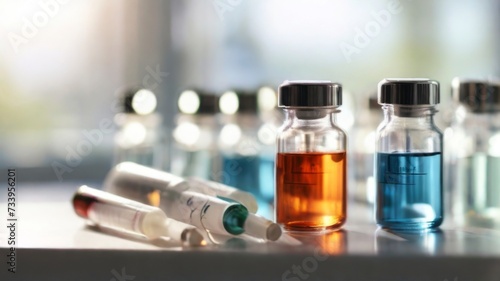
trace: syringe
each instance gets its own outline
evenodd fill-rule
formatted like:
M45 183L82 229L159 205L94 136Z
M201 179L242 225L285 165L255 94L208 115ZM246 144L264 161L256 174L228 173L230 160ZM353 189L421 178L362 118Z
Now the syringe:
M251 193L239 190L236 188L219 183L198 178L192 177L185 179L166 172L154 169L131 162L122 162L112 169L109 173L105 181L104 186L109 189L118 184L125 183L129 186L135 182L130 178L137 178L138 175L143 179L136 187L141 187L128 190L128 192L134 192L133 197L142 202L147 201L157 201L157 197L150 192L166 189L165 187L173 188L180 192L187 191L193 191L215 197L219 197L225 199L229 199L243 204L251 213L256 213L258 206L256 199ZM119 174L118 179L114 174Z
M171 218L187 223L216 234L229 234L236 235L244 233L262 239L274 241L281 237L281 228L276 224L266 219L249 213L246 207L242 204L226 201L200 192L207 191L213 194L213 189L198 183L198 187L191 189L188 181L174 175L128 162L117 165L108 175L104 185L105 189L112 193L147 204L160 207Z
M190 225L168 218L163 211L156 207L150 206L83 185L78 189L73 198L73 206L76 214L90 221L99 226L143 235L149 239L156 239L162 237L168 237L173 240L180 241L186 246L200 246L206 244L202 234L194 227Z
M207 195L216 196L224 199L225 198L233 200L241 203L252 213L256 213L258 209L258 204L255 198L251 193L239 190L236 188L220 183L203 179L196 177L189 177L185 179L188 183L190 187L190 190L199 192L207 194Z

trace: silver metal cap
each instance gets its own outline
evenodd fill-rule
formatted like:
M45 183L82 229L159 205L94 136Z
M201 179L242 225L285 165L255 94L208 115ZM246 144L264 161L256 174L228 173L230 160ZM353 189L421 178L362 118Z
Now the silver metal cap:
M439 82L425 78L388 78L381 81L378 85L378 103L383 104L406 105L410 106L419 105L434 105L440 103L440 91Z
M286 81L279 87L278 100L278 107L336 107L342 105L342 88L341 84L335 83L328 81L319 81L312 80L308 81Z
M452 96L454 100L468 107L472 112L489 112L500 111L500 81L473 80L469 80L457 78L452 79Z

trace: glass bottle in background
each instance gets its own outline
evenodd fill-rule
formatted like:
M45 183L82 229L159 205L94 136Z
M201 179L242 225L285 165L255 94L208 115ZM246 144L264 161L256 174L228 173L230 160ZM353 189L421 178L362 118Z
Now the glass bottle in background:
M176 119L176 126L173 132L174 145L174 149L172 157L171 169L172 173L185 177L199 177L205 179L209 179L216 178L217 172L220 168L218 167L216 140L218 131L217 116L219 111L218 106L218 96L209 92L200 90L185 90L180 95L178 101L178 106L179 112Z
M438 227L442 223L443 219L442 140L442 134L434 123L435 105L439 103L439 83L428 79L395 79L383 79L379 84L378 101L384 112L384 120L377 129L375 165L374 173L376 185L376 199L375 210L377 223L384 228L396 230L421 230Z
M221 120L222 126L219 136L218 145L222 158L221 162L222 172L218 180L223 183L251 193L257 198L259 205L258 214L270 218L272 214L272 205L274 197L274 155L276 126L275 121L276 93L271 89L266 87L256 91L227 91L221 96L219 104L222 115Z
M342 89L340 84L324 81L285 81L279 88L278 106L284 108L286 119L277 136L276 175L276 222L282 225L288 230L313 231L340 228L346 220L346 186L347 182L346 145L347 138L345 133L337 124L337 114L341 111L337 108L342 104Z
M132 88L125 91L121 97L122 112L115 114L114 121L118 128L114 139L115 143L114 164L120 163L126 161L138 163L143 165L160 169L168 169L169 165L166 140L162 126L162 118L156 111L157 103L157 99L155 94L151 90L138 88Z
M448 140L450 167L450 180L449 184L454 190L454 199L452 205L455 223L462 225L495 228L500 228L500 98L500 83L476 80L461 80L457 78L452 81L453 99L461 104L455 112L455 119L450 136Z
M341 129L348 135L351 136L357 129L354 125L357 118L357 107L356 101L350 93L344 88L342 88L342 109L336 116L336 122ZM349 160L347 162L347 185L351 187L355 187L355 174L357 169L355 166L353 161ZM354 144L356 140L350 136L346 145L346 154L349 158L352 157L355 150ZM347 199L349 201L353 200L354 196L355 188L348 188ZM348 208L353 207L351 208L357 209L353 204L348 206Z
M447 225L456 223L456 218L454 214L454 210L460 202L455 201L456 196L455 191L453 175L455 168L456 156L453 152L457 150L454 138L455 133L453 128L458 121L463 118L464 109L453 97L453 93L455 90L453 85L451 85L451 90L450 94L451 99L446 108L442 111L440 115L445 115L445 117L441 118L443 122L440 122L445 125L443 133L444 144L443 165L443 187L444 209L446 214L450 214L445 217L443 224ZM451 82L453 82L457 79L457 78Z
M373 176L374 154L376 146L375 144L377 132L377 128L383 119L383 115L377 100L377 96L373 95L366 99L364 99L362 104L364 109L359 111L356 126L352 134L352 151L353 161L349 165L352 167L355 179L353 185L354 200L361 203L367 203L371 205L375 203L375 181Z
M278 129L283 122L284 118L282 111L277 109L277 93L272 87L264 86L257 91L258 114L261 121L257 134L257 138L261 144L260 151L261 164L259 181L262 197L266 204L267 205L272 207L267 214L269 218L273 218L274 208L274 177L276 145L276 136Z

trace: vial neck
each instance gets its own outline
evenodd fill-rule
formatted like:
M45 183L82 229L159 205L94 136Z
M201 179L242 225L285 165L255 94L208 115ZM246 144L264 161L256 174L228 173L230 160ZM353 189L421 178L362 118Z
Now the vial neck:
M300 124L304 123L309 125L320 124L326 121L335 121L335 113L340 112L337 108L325 108L322 107L318 108L289 108L285 109L285 112L289 121L296 122Z
M399 122L416 122L433 123L433 116L437 111L434 106L411 106L389 105L383 105L382 108L384 112L384 117L386 121Z

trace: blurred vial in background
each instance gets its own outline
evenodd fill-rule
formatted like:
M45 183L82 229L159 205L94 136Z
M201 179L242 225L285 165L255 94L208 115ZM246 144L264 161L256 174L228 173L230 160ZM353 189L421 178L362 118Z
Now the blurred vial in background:
M457 147L453 138L456 134L454 132L454 128L463 118L465 108L457 101L453 97L455 91L459 90L452 83L458 83L458 78L454 78L452 82L450 94L451 99L448 107L446 107L439 110L445 117L440 122L445 125L443 132L443 145L444 149L443 160L443 195L445 212L449 215L445 217L444 224L452 224L457 223L457 218L454 213L454 208L463 208L456 205L460 202L455 202L457 196L455 190L453 177L455 177L454 172L457 155L454 155Z
M354 176L354 181L352 185L353 199L358 202L363 203L374 204L375 200L375 183L373 175L374 155L376 146L375 144L377 136L376 132L378 125L382 122L383 118L382 111L377 101L377 96L373 95L368 98L361 101L360 105L363 109L358 112L356 121L356 125L353 129L352 136L352 153L353 157L351 163Z
M355 118L356 109L358 105L353 97L355 97L347 90L343 89L342 100L342 110L336 114L337 125L345 131L347 135L350 135L357 130L354 126L355 123L358 118ZM353 199L355 190L354 188L356 185L355 173L357 168L354 161L352 161L353 154L356 150L355 144L356 140L351 137L346 140L348 141L346 150L348 159L347 164L347 184L349 187L347 190L347 200L350 201ZM354 207L354 204L348 204L347 208L351 208Z
M450 173L447 185L453 188L454 198L452 205L452 209L455 221L458 225L463 225L494 228L500 228L500 97L500 81L492 82L476 80L462 80L455 78L452 83L452 93L454 100L460 103L455 113L453 125L447 135L447 149Z
M161 125L162 121L161 115L156 112L157 104L157 100L156 96L151 90L138 88L132 88L125 90L121 97L121 108L122 112L117 113L113 119L118 128L117 132L114 139L115 143L114 164L129 161L156 168L164 170L169 168L169 163L167 153L168 149L164 132Z
M343 89L342 102L342 111L338 113L337 120L338 126L342 128L345 131L349 133L354 129L353 126L355 122L355 118L356 106L355 102L357 102L353 99L353 95L348 91Z
M220 97L219 106L222 114L221 119L222 127L219 136L218 145L222 158L222 172L218 180L225 184L238 188L251 193L257 198L259 205L258 214L270 218L272 214L272 206L274 198L274 167L275 139L277 129L282 120L276 108L277 94L272 88L263 87L256 91L227 91Z
M178 101L178 106L179 112L176 118L176 127L173 132L174 143L174 150L172 158L171 169L172 173L185 177L199 177L205 179L211 179L217 177L218 166L216 140L218 132L217 115L219 111L218 104L218 98L215 94L200 90L185 90L180 95Z

